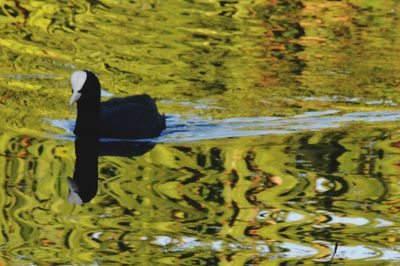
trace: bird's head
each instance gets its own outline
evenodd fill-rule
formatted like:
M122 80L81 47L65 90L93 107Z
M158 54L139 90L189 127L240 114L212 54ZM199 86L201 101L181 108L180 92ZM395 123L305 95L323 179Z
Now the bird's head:
M87 70L80 70L72 73L71 77L72 95L70 99L69 104L71 106L76 102L77 102L84 96L89 96L95 100L100 98L100 83L98 79L95 74Z

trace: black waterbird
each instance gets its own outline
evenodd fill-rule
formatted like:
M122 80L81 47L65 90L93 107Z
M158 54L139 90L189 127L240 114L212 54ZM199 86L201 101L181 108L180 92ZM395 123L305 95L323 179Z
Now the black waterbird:
M94 73L86 70L74 72L71 76L72 94L69 104L72 106L76 101L77 105L77 117L74 132L76 136L75 143L75 152L76 158L73 178L68 178L69 192L68 199L71 203L78 204L88 202L96 195L98 188L98 156L104 155L113 156L124 156L128 157L139 156L147 152L153 148L155 144L143 142L136 143L123 141L113 142L100 142L98 138L103 137L122 139L152 138L159 136L162 131L166 127L164 115L160 115L154 100L146 94L127 97L125 98L114 98L105 102L100 102L101 92L100 82Z
M113 98L105 102L100 102L101 89L99 80L94 73L87 70L76 71L71 75L72 95L69 104L72 106L76 101L77 105L77 117L74 132L76 136L88 136L129 139L150 138L158 137L165 128L165 116L159 114L155 100L146 94L131 96L123 98Z

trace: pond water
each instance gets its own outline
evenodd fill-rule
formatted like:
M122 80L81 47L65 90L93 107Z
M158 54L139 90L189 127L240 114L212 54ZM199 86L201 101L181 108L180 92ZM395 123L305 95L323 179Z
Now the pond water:
M248 0L92 1L3 1L0 5L0 185L0 265L329 265L336 243L338 247L332 264L353 265L397 265L400 260L400 124L400 2L396 0L381 1L353 0L344 1ZM97 194L88 204L74 205L68 201L68 178L73 174L75 161L73 129L75 113L68 105L70 94L69 76L76 69L90 69L100 77L104 97L147 93L156 98L160 111L166 114L168 127L158 139L123 142L116 140L101 140L105 150L99 158L99 174ZM124 147L124 152L113 152L118 145Z

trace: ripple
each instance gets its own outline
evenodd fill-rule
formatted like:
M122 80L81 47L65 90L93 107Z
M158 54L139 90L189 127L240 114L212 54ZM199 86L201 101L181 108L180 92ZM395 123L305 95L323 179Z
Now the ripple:
M238 243L240 242L232 243L227 242L224 240L218 240L214 241L206 242L201 241L194 237L182 236L178 238L174 238L167 236L155 236L153 241L150 243L163 247L167 247L166 252L188 251L200 247L210 249L217 251L221 251L227 249L235 251L243 249L252 250L262 253L266 253L270 252L270 248L266 244L261 241L258 241L253 245L246 243ZM144 238L147 239L147 237Z
M265 117L243 118L231 118L214 120L193 115L187 115L171 114L167 115L167 127L160 137L151 139L133 140L134 141L146 141L158 143L165 143L188 142L204 140L238 137L266 135L285 134L307 131L316 131L326 129L332 129L348 125L352 123L370 123L400 121L400 111L362 112L358 112L342 114L337 110L328 110L319 112L309 112L291 117ZM74 120L50 120L50 124L54 127L60 128L70 135L65 136L57 135L56 138L70 138L74 127ZM317 189L321 191L327 190L322 186L323 180L318 180ZM118 141L114 139L102 139L105 141Z
M399 105L393 100L379 99L375 100L363 98L353 97L354 98L342 96L322 96L320 97L306 97L300 98L301 100L308 101L315 101L332 102L336 102L341 103L339 102L351 103L355 104L356 103L362 103L362 102L368 105L380 105L395 106Z
M28 79L53 79L57 78L57 76L53 74L34 74L28 75L10 74L2 74L1 76L0 74L0 78L13 79L21 80Z
M359 260L363 260L367 259L372 261L375 260L400 260L400 252L396 251L400 247L392 247L392 249L385 248L371 247L373 246L356 245L352 246L348 245L339 245L334 259L346 259ZM335 245L328 244L324 244L327 246L333 251Z
M396 263L400 260L398 233L399 158L398 111L357 112L361 110L385 110L398 107L396 89L399 83L398 47L395 42L399 21L395 10L398 1L390 0L387 5L379 5L378 1L357 1L357 5L350 5L343 1L289 1L276 5L268 1L221 1L4 1L0 5L2 62L0 66L0 98L2 123L0 141L1 220L2 238L0 264L109 265L210 265L311 264L329 261L335 242L340 243L337 258L343 264ZM66 178L74 172L73 120L52 120L71 117L67 103L70 88L68 77L73 69L93 69L109 93L102 91L104 97L145 93L157 98L168 115L168 127L161 137L147 141L160 143L143 155L118 157L108 154L99 158L99 192L92 202L83 206L70 206L66 200ZM299 110L327 110L299 114ZM237 138L262 135L266 138ZM375 127L358 127L367 123ZM346 130L327 130L342 127Z

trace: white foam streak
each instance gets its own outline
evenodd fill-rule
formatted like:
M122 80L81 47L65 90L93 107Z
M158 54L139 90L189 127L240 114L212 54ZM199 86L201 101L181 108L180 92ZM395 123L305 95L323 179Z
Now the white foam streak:
M337 110L328 110L319 112L309 112L291 117L265 117L243 118L232 118L213 120L210 118L203 118L192 115L185 115L173 114L167 116L167 128L160 137L151 139L133 140L134 141L165 142L171 143L178 142L189 142L212 139L216 139L251 136L294 133L304 131L315 131L325 129L336 128L348 125L355 122L370 123L400 121L400 111L364 112L358 112L342 114ZM52 126L62 128L71 135L74 127L74 121L56 120L51 121ZM111 139L103 139L105 140L112 141Z

